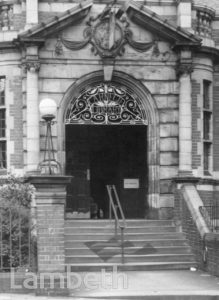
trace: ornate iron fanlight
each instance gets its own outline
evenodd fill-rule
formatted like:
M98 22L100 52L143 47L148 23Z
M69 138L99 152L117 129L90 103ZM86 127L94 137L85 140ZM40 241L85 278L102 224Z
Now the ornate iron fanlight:
M69 106L67 110L65 124L87 124L116 125L123 124L130 125L134 124L138 125L147 124L145 113L142 107L140 99L131 91L127 88L118 86L112 83L100 83L81 92L79 96L72 99Z

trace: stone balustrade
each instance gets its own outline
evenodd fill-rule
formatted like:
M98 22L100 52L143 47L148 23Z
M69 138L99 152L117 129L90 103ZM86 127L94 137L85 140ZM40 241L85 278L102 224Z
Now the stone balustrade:
M13 30L13 3L10 1L2 1L0 4L0 30L5 31L9 30Z
M215 10L206 6L196 5L193 7L194 15L193 24L193 28L196 34L202 37L209 38L213 37L212 36L212 22L215 16Z

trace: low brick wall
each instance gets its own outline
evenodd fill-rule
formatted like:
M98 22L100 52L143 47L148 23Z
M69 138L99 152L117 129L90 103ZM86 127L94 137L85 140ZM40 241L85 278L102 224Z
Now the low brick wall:
M219 276L219 233L206 233L204 237L201 236L199 231L188 207L181 191L181 187L176 185L175 190L175 206L174 217L175 221L180 225L181 229L185 234L188 241L196 258L198 264L198 268L202 270L206 271L215 276ZM200 193L199 191L199 195L205 195L208 193ZM210 201L209 196L206 200Z
M186 204L182 198L182 231L184 232L189 243L192 248L192 250L196 257L197 263L198 261L198 267L204 271L206 266L203 259L203 257L204 241L203 240L199 233L195 223L188 208Z
M211 234L207 234L205 238L207 248L207 252L206 254L207 258L207 262L206 267L207 271L214 275L219 276L219 233L209 233Z

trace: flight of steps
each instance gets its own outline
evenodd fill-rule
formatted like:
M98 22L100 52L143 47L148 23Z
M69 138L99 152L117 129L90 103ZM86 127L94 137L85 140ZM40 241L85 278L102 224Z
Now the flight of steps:
M118 237L115 236L114 225L114 221L106 220L81 220L65 220L65 261L66 265L71 266L71 271L98 271L102 269L112 269L114 265L119 269L124 271L137 270L147 270L188 269L191 267L196 267L196 261L187 242L183 233L178 232L172 221L166 220L127 220L127 226L125 230L123 248L124 255L122 259L122 249L120 231L118 229Z

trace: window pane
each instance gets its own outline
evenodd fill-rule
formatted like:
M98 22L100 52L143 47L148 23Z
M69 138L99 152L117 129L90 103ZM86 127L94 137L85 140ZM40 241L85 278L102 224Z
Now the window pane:
M205 140L209 140L211 137L210 138L211 122L211 113L209 112L205 112L204 110L204 117L203 115L204 119L204 138Z
M0 105L5 105L5 78L0 78Z
M6 122L5 121L5 109L0 109L0 137L5 137Z
M206 175L210 175L209 169L210 165L211 148L211 144L209 143L204 143L204 174Z
M211 82L204 80L203 85L203 107L206 109L210 109L210 83Z
M6 141L0 141L0 169L4 168L4 170L7 166L6 167L7 162L6 153Z

